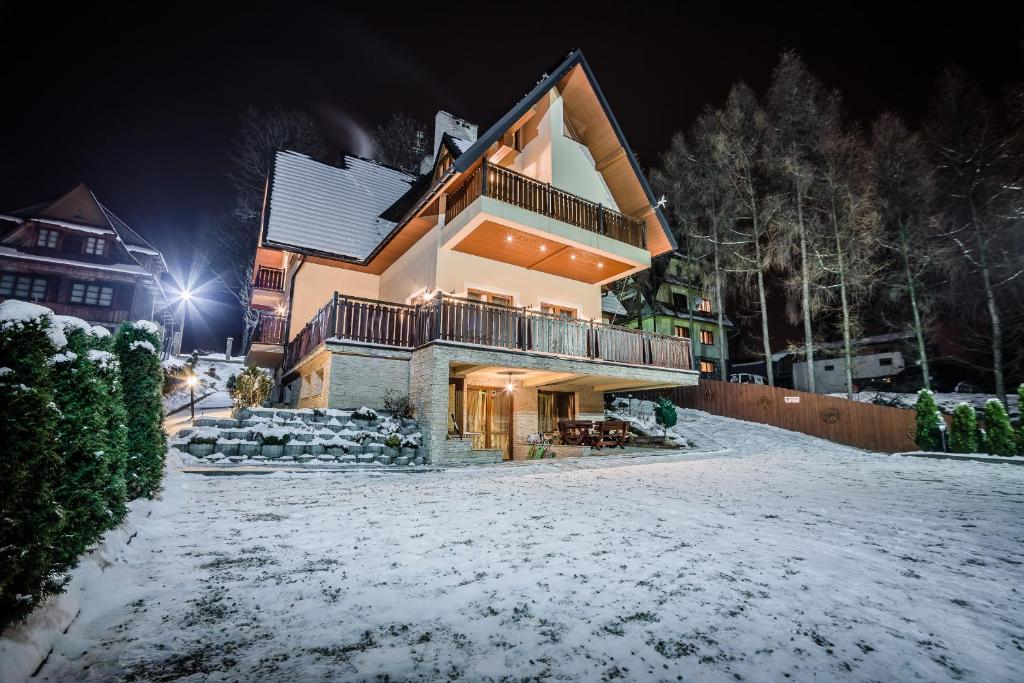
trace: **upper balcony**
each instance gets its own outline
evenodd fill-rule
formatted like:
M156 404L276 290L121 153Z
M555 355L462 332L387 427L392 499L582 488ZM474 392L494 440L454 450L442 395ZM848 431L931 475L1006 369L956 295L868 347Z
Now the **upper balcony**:
M579 196L492 163L485 159L447 194L442 245L447 248L593 284L602 284L650 266L650 254L647 249L647 227L644 220L626 215Z
M254 280L254 288L277 292L283 292L284 288L284 270L280 268L273 268L262 265L258 265Z

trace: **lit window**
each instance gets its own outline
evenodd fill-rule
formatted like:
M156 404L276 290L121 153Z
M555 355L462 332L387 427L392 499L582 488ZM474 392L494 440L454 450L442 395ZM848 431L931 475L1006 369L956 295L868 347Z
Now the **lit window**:
M701 343L707 345L714 345L714 335L712 331L706 330L701 330L700 333Z
M512 296L505 295L479 290L469 289L467 293L467 298L473 300L497 304L507 306L514 306L514 301Z
M37 235L37 246L48 248L56 248L58 240L58 231L44 228L40 228Z
M113 293L113 287L105 285L78 283L73 283L70 299L72 303L103 307L109 307L112 305Z
M22 275L16 275L12 273L5 273L0 276L0 296L6 296L29 300L45 300L47 289L47 279Z
M577 313L576 309L552 304L541 304L541 308L542 312L564 318L577 318Z
M700 373L708 375L715 373L716 365L714 361L704 360L700 360Z
M680 325L674 325L674 336L683 338L690 339L690 331L688 327Z
M708 313L712 313L712 306L710 300L706 299L700 299L699 303L697 307L697 311Z
M102 238L92 237L87 237L85 245L85 254L104 256L106 240Z

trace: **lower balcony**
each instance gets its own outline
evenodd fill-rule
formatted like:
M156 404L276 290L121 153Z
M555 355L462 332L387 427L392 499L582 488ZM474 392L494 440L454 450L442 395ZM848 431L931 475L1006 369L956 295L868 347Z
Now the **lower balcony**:
M283 354L287 328L287 317L278 315L261 313L250 336L250 344L246 354L246 364L253 364L259 367L271 368L279 366Z
M335 295L285 347L282 369L287 372L323 343L333 338L361 343L408 349L414 349L432 342L445 342L477 347L676 370L693 370L690 340L572 318L561 317L530 310L440 295L422 304L408 305Z

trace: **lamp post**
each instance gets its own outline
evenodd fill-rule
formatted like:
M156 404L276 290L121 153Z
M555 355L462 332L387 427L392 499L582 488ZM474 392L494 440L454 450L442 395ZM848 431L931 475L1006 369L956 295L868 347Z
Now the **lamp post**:
M194 422L195 416L195 399L194 390L197 383L197 378L194 373L190 372L186 379L186 382L190 391L190 406L191 418Z

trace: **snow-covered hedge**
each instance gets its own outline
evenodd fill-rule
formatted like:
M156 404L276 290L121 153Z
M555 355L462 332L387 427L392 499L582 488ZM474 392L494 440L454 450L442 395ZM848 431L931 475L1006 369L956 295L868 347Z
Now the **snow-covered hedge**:
M127 450L128 454L127 479L128 490L131 497L145 496L152 497L159 489L163 473L166 448L166 438L162 426L163 407L161 390L163 378L159 356L160 343L159 328L149 320L124 324L118 330L113 346L121 368L125 406L127 410Z
M0 379L0 430L5 446L0 455L0 628L25 616L46 597L61 591L67 575L85 549L99 541L105 532L119 524L126 514L126 414L118 359L111 353L112 341L107 331L70 316L57 316L42 306L12 300L0 303L0 358L4 359Z

